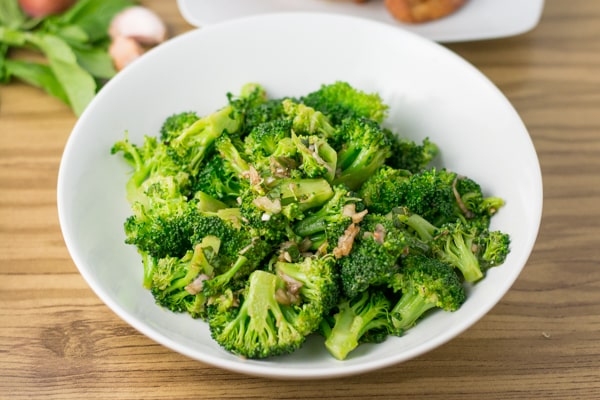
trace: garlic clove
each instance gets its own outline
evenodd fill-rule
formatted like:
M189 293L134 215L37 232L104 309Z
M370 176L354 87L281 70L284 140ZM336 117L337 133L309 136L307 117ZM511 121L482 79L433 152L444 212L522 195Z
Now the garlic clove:
M142 47L137 41L131 38L122 36L117 36L112 41L109 47L108 51L113 61L115 68L120 71L144 53L144 49Z
M144 45L155 45L161 43L166 40L167 34L166 25L156 13L146 7L140 6L133 6L122 11L112 19L109 29L109 35L114 39L121 36L131 38Z

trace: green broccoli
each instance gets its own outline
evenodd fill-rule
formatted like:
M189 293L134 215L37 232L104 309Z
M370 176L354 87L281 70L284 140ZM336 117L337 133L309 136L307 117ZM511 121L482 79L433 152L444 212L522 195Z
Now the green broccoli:
M481 230L478 225L469 225L458 219L454 222L445 223L438 227L417 214L411 213L405 210L401 211L396 209L395 219L407 226L419 236L431 249L431 254L440 260L460 270L466 282L474 282L484 277L484 271L477 254L483 252L487 244L485 240L488 230ZM499 257L496 262L500 261L507 251L507 246L501 246L506 242L502 241L499 247ZM493 249L493 243L490 247L489 261L492 257ZM504 237L501 233L498 238ZM507 234L504 240L509 239Z
M403 169L415 173L427 168L439 153L439 147L428 138L423 139L420 144L412 140L404 138L398 137L387 128L385 131L390 135L392 142L392 156L386 160L386 164L396 169Z
M334 194L323 206L318 209L314 210L302 220L296 222L293 227L294 233L299 236L301 240L305 241L310 250L316 250L325 244L329 248L335 247L346 229L353 223L352 216L358 212L363 211L363 206L360 198L343 186L335 186L333 189Z
M292 121L292 128L298 135L314 135L326 138L332 137L335 133L335 128L324 114L311 107L288 98L283 100L282 103L285 115Z
M244 138L244 153L253 159L257 157L264 157L272 155L276 150L281 140L291 137L292 128L292 124L291 120L285 119L276 119L263 122L254 126Z
M343 121L337 134L333 146L338 149L337 166L336 176L333 182L335 184L344 184L353 190L357 190L376 171L385 164L386 159L391 156L391 142L379 124L371 120L365 119L352 118Z
M451 266L437 259L421 255L410 255L403 259L401 270L390 280L392 289L401 292L401 297L391 309L390 315L395 335L400 335L407 329L411 328L430 309L439 308L449 312L459 309L466 299L466 295L460 279Z
M134 144L129 140L127 132L124 139L117 142L111 147L111 154L122 153L123 159L133 168L132 173L126 184L126 197L130 204L140 201L145 202L147 201L145 193L149 186L162 179L167 179L172 181L169 185L172 189L174 184L176 184L176 190L183 195L189 194L190 186L190 182L189 175L170 157L167 146L160 142L154 137L145 136L142 147Z
M291 306L282 304L277 301L277 292L285 289L285 282L277 275L261 270L256 270L249 276L247 286L239 297L240 307L220 307L218 302L210 306L208 310L208 320L211 334L215 341L227 350L242 357L254 359L259 359L293 352L302 346L306 337L295 326L297 311Z
M194 193L201 192L214 198L228 205L232 205L237 197L244 191L247 186L247 180L241 179L227 164L219 154L215 152L210 155L203 163L196 176L192 181L192 190Z
M330 255L310 256L297 261L289 261L278 260L273 267L274 273L281 277L285 283L285 290L278 293L278 301L293 304L301 309L295 324L297 329L304 335L312 333L317 330L322 319L337 304L339 293L338 283L335 266L335 259Z
M433 224L438 226L445 223L453 223L458 219L470 225L477 225L481 230L489 227L490 219L504 203L502 199L495 197L485 197L479 184L471 179L445 169L430 168L414 174L405 182L399 188L401 200L401 206L407 207L410 211L423 217Z
M213 267L209 261L214 253L218 253L221 241L213 236L206 236L203 241L195 245L194 249L189 251L181 258L168 256L154 261L152 265L151 270L147 271L149 287L157 303L174 312L188 312L193 318L206 317L205 297L202 291L203 281L213 274Z
M510 251L510 237L506 232L485 230L479 234L474 241L476 248L475 253L480 263L480 268L484 272L490 268L503 264Z
M328 318L323 318L320 328L320 332L325 338L325 345L328 351L338 360L345 360L350 352L356 349L368 334L373 334L381 340L381 334L386 335L391 329L389 314L391 304L387 297L380 291L366 291L351 299L345 299L340 302L332 319ZM369 343L374 341L370 338Z
M283 178L273 181L270 186L262 185L256 185L249 191L241 196L242 215L252 222L266 221L279 214L284 216L287 220L291 221L304 218L306 210L321 206L333 196L332 186L323 178L306 179Z
M455 212L455 195L451 185L454 180L454 175L444 169L440 170L433 168L414 174L398 188L399 192L399 202L398 206L406 206L411 212L421 216L433 224L437 225L455 220L457 215Z
M343 294L348 298L352 298L374 286L383 285L398 271L398 263L402 257L410 253L416 252L420 253L426 251L427 247L423 245L412 236L397 228L391 218L375 214L367 214L360 224L360 231L355 239L350 252L347 256L341 257L338 261Z
M166 118L162 125L160 129L160 140L164 143L168 144L172 139L176 137L193 124L200 119L196 112L190 111L185 112L177 113L170 116Z
M203 117L188 127L182 130L178 136L171 138L168 145L173 158L177 160L192 176L196 176L201 168L202 162L209 155L215 141L225 132L234 133L240 127L240 120L234 116L232 106L227 106L215 112Z
M490 220L505 203L500 197L485 197L478 182L448 170L429 166L440 150L427 138L420 143L399 137L382 125L388 110L379 95L363 92L340 80L301 97L268 98L265 88L253 82L243 86L237 96L227 92L227 105L202 117L192 110L171 115L164 120L156 138L147 135L140 146L130 142L127 135L111 147L112 154L121 153L133 171L125 187L132 214L125 222L126 243L136 246L143 265L143 286L149 289L159 305L175 312L184 312L207 321L213 338L224 348L242 357L259 359L296 351L310 334L322 333L327 350L341 361L361 343L379 343L391 335L400 335L433 307L455 311L464 300L463 280L472 283L482 278L488 269L504 262L509 252L509 234L489 230Z
M315 135L303 136L299 136L292 132L292 141L295 145L301 158L301 162L297 169L301 170L306 178L316 178L323 177L329 182L333 181L335 175L337 162L337 153L329 144L326 139Z
M388 107L377 93L367 93L355 88L348 83L342 81L338 81L331 84L322 85L319 89L300 98L301 102L325 114L334 124L338 124L347 118L368 118L381 124L387 116Z
M393 208L402 205L402 199L399 187L412 175L408 170L396 169L386 165L380 168L364 182L358 192L358 196L363 199L364 204L371 213L386 214L390 212Z

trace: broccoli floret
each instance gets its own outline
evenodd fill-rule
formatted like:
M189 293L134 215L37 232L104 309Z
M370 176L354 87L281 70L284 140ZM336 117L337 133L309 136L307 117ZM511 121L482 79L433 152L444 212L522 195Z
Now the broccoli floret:
M412 252L422 252L429 249L425 246L422 250L423 245L411 235L396 227L392 219L376 214L367 214L360 225L360 232L355 239L352 249L348 255L338 260L343 294L350 299L373 286L384 285L398 270L398 263L401 257Z
M387 297L381 291L366 291L354 298L341 301L332 321L327 317L322 320L320 331L325 338L325 345L328 351L338 360L345 360L349 353L357 348L367 333L375 334L381 341L381 334L386 335L390 330L391 325L388 315L391 305Z
M209 307L209 325L213 339L227 350L242 357L258 359L290 353L301 347L305 340L305 336L294 325L297 313L292 307L281 304L277 301L277 290L285 290L285 285L282 279L276 275L262 270L256 270L249 277L247 287L240 296L240 306L224 310L216 304Z
M474 241L476 248L475 252L480 263L480 267L484 272L489 268L503 264L510 251L510 236L506 233L499 231L492 231L486 230L479 234Z
M300 99L305 104L325 114L334 124L338 124L346 118L367 118L380 123L387 117L388 107L377 93L367 93L352 87L348 82L338 81L331 84L323 85L317 90L308 94Z
M399 206L402 202L401 193L398 188L412 175L408 170L398 169L385 165L380 168L370 177L364 182L359 191L358 194L363 200L369 212L381 214L387 214L395 207Z
M172 159L168 153L168 148L153 137L145 136L144 141L142 146L138 146L130 141L126 132L124 139L115 143L111 149L111 154L122 153L123 158L132 168L132 174L126 185L126 197L131 205L137 201L146 202L145 192L150 185L161 179L166 178L171 179L177 186L176 190L185 195L189 193L190 187L190 182L189 175Z
M393 289L401 292L401 297L392 309L390 315L395 334L400 335L404 331L413 326L429 309L440 308L446 311L455 311L464 303L466 295L460 279L451 266L437 259L419 255L410 255L403 259L401 271L391 280Z
M187 312L195 318L205 317L205 297L201 290L203 281L213 274L213 268L209 260L213 254L219 252L220 240L213 236L207 236L204 240L180 258L167 256L153 263L150 275L151 281L150 289L157 303L175 312Z
M194 202L188 202L185 197L179 195L169 199L152 198L146 203L133 203L134 214L128 217L124 224L124 228L126 236L125 243L134 245L140 250L158 258L169 256L181 257L187 250L191 249L193 244L190 239L194 231L196 222L200 216Z
M392 156L386 160L386 164L396 169L404 169L416 173L428 167L439 153L439 149L437 145L426 138L422 140L421 144L405 138L399 138L389 130L385 130L392 138Z
M443 169L439 171L436 167L414 174L398 188L399 192L400 202L398 205L407 207L411 212L419 215L435 225L439 225L446 222L450 222L456 220L455 206L456 202L452 184L454 180L454 175Z
M452 186L455 197L456 205L456 213L458 217L465 222L467 222L471 225L476 225L483 230L488 228L490 223L491 217L505 204L502 198L492 196L488 197L484 196L481 186L471 178L454 174L454 179L452 182Z
M201 168L202 162L210 153L215 140L221 136L224 132L234 133L240 127L240 119L236 118L231 106L227 106L219 110L200 119L185 129L177 136L172 138L169 142L170 153L192 176L196 176Z
M268 100L267 92L262 85L255 83L248 83L242 86L240 92L237 96L232 93L227 93L228 102L234 118L240 121L240 125L237 133L243 138L256 124L272 120L277 114L273 112L272 105L273 101ZM229 134L235 133L230 131Z
M191 239L192 243L202 242L206 237L217 237L221 244L217 253L213 254L211 261L214 273L208 275L203 284L203 293L208 297L213 297L222 294L228 286L238 288L242 286L247 278L269 255L273 251L273 247L259 236L254 230L242 227L241 214L238 208L219 209L214 213L205 213L196 221Z
M425 242L430 242L434 237L436 233L437 227L421 216L411 212L405 207L395 207L391 213L391 218L398 222L400 226L406 227L418 238Z
M301 158L301 162L297 169L301 170L306 178L317 178L321 177L325 178L328 182L332 182L335 175L337 160L337 153L329 144L326 139L315 135L303 136L298 136L292 132L292 141L295 145Z
M194 193L201 192L223 202L230 206L240 194L247 187L247 182L234 173L232 169L228 167L221 156L215 152L205 160L193 182L192 190Z
M444 169L431 168L414 174L405 182L399 188L401 200L401 206L407 207L410 211L423 217L436 226L460 220L470 225L475 225L480 229L485 229L489 226L490 220L494 213L504 204L501 198L493 197L484 197L480 185L473 180Z
M292 128L298 135L316 135L325 138L331 138L335 133L335 128L324 114L318 111L313 108L297 102L291 99L284 99L282 103L285 115L292 121Z
M393 211L393 219L406 226L431 248L431 254L437 258L460 270L466 282L475 282L483 277L486 269L504 262L509 252L510 238L508 234L498 231L491 231L486 228L482 229L478 224L471 224L463 222L459 219L452 223L444 223L439 228L417 214L411 213L406 209L398 208Z
M278 301L293 304L301 309L295 324L297 328L304 336L317 330L322 319L338 302L339 290L335 267L335 260L332 255L306 257L296 262L278 261L274 264L274 272L283 279L286 285L285 290L278 293Z
M334 194L321 208L314 210L307 216L303 219L295 223L293 230L302 240L307 241L308 248L315 251L325 244L329 247L333 247L337 244L340 237L352 222L352 217L357 212L361 212L363 208L360 198L343 186L336 186L333 188Z
M468 226L460 222L444 224L436 230L435 236L430 243L435 257L460 270L464 278L468 282L475 282L484 277L483 272L478 258L475 253L477 249L475 241L481 233L476 226Z
M380 125L372 120L355 118L344 120L336 136L334 148L338 148L337 167L336 175L333 184L346 184L351 190L356 190L385 163L386 159L391 155L391 142L389 138L383 131Z
M256 219L258 213L260 220L267 220L276 214L280 214L286 217L290 221L303 219L307 210L321 206L333 196L333 190L330 184L323 178L307 179L282 178L274 182L269 186L254 186L252 192L242 196L242 214L249 219Z
M190 111L185 112L177 113L170 116L164 121L160 129L160 138L162 142L167 143L172 139L180 135L184 130L188 128L193 124L200 119L196 112Z
M243 137L263 123L269 123L278 120L286 120L287 118L283 106L283 99L267 99L266 101L251 108L246 111L244 122L240 131Z
M285 119L278 119L276 120L271 120L255 125L244 138L244 151L246 155L252 158L270 156L275 152L281 140L291 137L292 128L292 124L291 120Z

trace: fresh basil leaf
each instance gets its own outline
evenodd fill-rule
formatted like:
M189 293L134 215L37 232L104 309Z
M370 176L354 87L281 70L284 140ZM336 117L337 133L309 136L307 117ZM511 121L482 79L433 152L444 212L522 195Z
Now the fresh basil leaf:
M24 46L27 41L28 33L27 33L14 29L8 27L0 26L0 43L10 46L20 47Z
M80 27L76 25L67 25L59 28L54 34L55 34L71 44L85 43L89 42L89 37L85 31Z
M40 49L45 55L48 60L48 64L53 73L58 81L63 87L69 101L70 106L78 117L96 94L96 83L92 75L79 65L75 54L66 42L57 36L48 34L34 34L29 40Z
M132 0L79 0L74 6L56 19L56 23L62 24L77 25L87 33L91 42L104 38L108 35L108 31L110 23L115 15L122 10L135 4Z
M17 60L5 60L5 66L8 78L9 77L13 76L33 86L39 87L44 90L49 94L69 105L69 100L62 86L59 82L49 66L43 64L32 62Z
M15 29L19 28L25 22L26 18L19 5L17 0L0 0L0 25L2 25Z
M116 73L112 59L105 49L91 48L81 48L73 47L72 49L76 56L79 64L92 75L97 78L106 79L112 78Z

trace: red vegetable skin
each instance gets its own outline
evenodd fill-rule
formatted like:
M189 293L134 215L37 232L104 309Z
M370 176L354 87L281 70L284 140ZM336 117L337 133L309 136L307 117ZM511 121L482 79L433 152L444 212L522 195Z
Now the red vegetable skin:
M66 10L72 6L77 0L19 0L19 4L22 9L28 16L38 18L44 17L49 15L58 14Z

